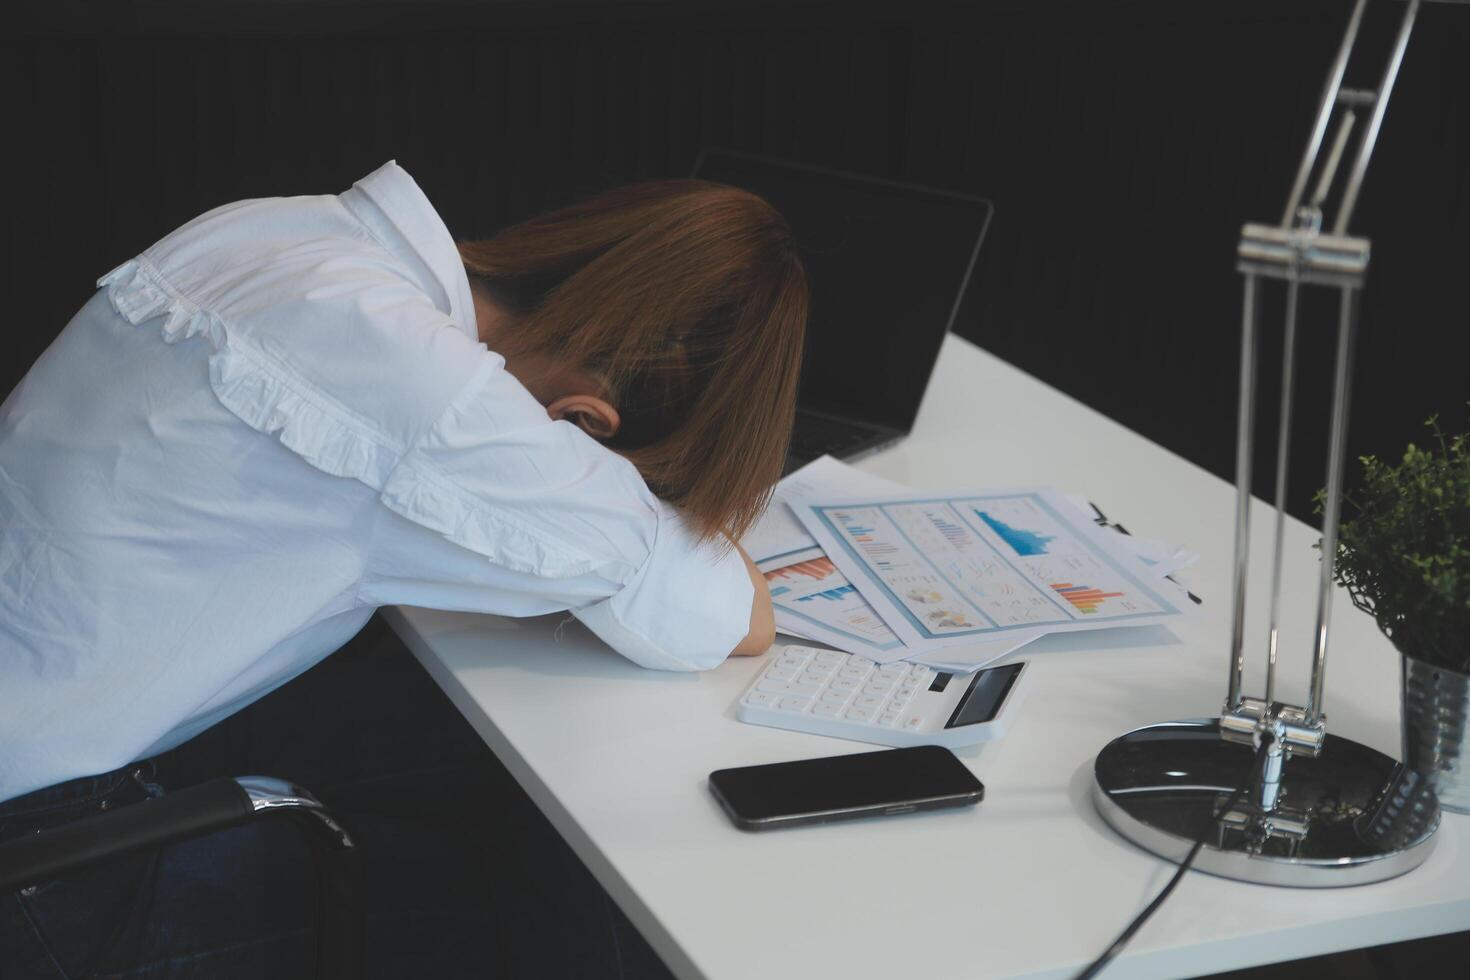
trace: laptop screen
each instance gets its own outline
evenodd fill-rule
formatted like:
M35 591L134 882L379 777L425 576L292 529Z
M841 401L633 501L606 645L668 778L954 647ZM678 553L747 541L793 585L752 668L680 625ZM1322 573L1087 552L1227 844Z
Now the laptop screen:
M911 430L941 344L968 282L992 210L984 199L711 149L703 154L693 176L749 189L769 201L791 223L809 280L811 308L799 398L799 407L902 430Z

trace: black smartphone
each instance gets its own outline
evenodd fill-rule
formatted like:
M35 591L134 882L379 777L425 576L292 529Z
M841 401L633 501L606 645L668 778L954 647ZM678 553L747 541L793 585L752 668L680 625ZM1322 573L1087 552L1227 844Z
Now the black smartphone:
M743 829L755 830L978 804L984 797L984 785L945 747L927 745L781 763L725 769L710 773L709 787L736 825Z

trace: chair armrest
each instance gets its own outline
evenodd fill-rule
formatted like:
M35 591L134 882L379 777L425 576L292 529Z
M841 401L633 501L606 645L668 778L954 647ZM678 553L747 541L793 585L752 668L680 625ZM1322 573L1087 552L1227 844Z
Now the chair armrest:
M307 830L317 868L318 976L353 978L361 974L361 870L352 840L310 792L283 780L258 776L218 779L55 827L0 844L0 894L59 877L112 857L208 834L273 814L296 816Z
M310 792L279 779L255 776L218 779L89 817L0 844L0 893L57 877L105 859L214 832L272 813L302 816L336 847L352 847L351 839Z
M234 779L220 778L173 793L81 819L0 844L0 893L55 878L108 858L216 831L249 820L256 812L248 794Z

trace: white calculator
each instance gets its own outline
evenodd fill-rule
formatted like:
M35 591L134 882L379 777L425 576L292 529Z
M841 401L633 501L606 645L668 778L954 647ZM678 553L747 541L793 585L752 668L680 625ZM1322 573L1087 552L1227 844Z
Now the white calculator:
M955 748L1002 737L1020 699L1026 662L1016 662L961 676L902 661L881 666L858 655L800 646L788 646L770 655L770 660L738 702L737 718L745 722L898 747L931 744Z

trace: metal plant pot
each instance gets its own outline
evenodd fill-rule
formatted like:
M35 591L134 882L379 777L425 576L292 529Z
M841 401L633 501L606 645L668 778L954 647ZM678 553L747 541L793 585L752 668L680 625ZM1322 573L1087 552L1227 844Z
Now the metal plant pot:
M1403 655L1403 760L1407 768L1420 773L1429 779L1443 809L1470 813L1470 676Z

